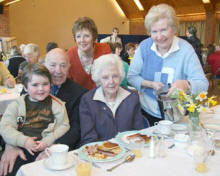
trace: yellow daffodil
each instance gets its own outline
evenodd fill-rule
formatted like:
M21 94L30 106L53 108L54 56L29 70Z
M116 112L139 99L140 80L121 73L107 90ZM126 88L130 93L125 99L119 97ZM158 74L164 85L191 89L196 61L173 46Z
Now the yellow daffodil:
M215 106L217 103L217 101L213 100L212 100L209 102L213 105L211 106Z
M196 107L195 104L194 105L193 103L189 105L188 111L190 112L194 112Z
M206 110L206 108L202 106L201 106L198 111L201 112L205 112Z

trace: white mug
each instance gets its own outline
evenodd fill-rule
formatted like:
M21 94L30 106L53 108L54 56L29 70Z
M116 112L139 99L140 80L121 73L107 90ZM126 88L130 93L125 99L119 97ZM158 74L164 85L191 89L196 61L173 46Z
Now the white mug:
M46 154L48 155L51 162L51 164L56 165L54 166L58 166L65 165L67 162L67 158L68 154L69 146L68 146L64 144L55 144L50 147L45 149Z
M157 130L162 134L167 134L165 135L170 134L171 130L171 125L174 123L172 121L166 120L162 120L158 122L155 122L155 125L157 125Z

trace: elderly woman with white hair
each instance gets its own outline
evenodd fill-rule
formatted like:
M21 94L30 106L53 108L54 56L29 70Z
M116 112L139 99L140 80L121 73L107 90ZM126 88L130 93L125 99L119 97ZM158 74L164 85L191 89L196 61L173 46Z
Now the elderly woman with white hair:
M23 52L23 55L26 60L21 63L19 67L17 79L17 82L19 82L23 71L24 67L28 65L28 63L29 63L33 64L38 62L38 59L40 55L40 51L38 45L37 45L33 43L28 43L30 44L25 45Z
M151 37L142 41L136 51L128 73L128 82L136 88L139 92L142 109L145 116L149 121L152 126L156 121L162 120L161 112L158 105L155 94L155 91L159 89L164 85L171 84L171 89L169 90L169 94L175 87L184 90L191 89L192 93L198 93L202 91L207 91L208 87L208 83L198 58L192 46L186 41L176 36L178 29L178 21L174 9L170 6L166 4L159 4L151 8L145 18L145 26Z
M81 139L81 144L85 144L90 142L107 140L113 138L119 132L130 130L139 130L145 127L144 126L143 117L140 110L141 110L138 95L136 91L132 91L122 87L120 87L120 84L123 79L125 74L122 61L118 55L112 54L108 54L100 57L96 60L94 62L92 70L92 80L96 83L97 87L84 94L81 100L79 110L80 108L80 117Z

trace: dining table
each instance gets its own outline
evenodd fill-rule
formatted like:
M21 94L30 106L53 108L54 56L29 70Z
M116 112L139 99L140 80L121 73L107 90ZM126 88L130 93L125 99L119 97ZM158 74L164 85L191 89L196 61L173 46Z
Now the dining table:
M92 169L91 176L154 176L220 176L220 148L216 147L213 149L215 150L214 155L209 155L206 161L206 163L208 170L204 173L200 173L195 170L195 162L187 147L181 147L176 145L175 140L173 136L175 136L175 131L174 134L170 136L165 137L164 143L165 155L160 156L150 157L150 147L145 147L140 151L142 152L141 157L136 157L133 161L125 163L110 172L106 170L117 164L125 160L125 158L131 151L127 148L125 155L119 159L115 161L107 162L96 162L95 164L91 163ZM74 158L75 162L72 167L63 170L59 170L48 168L45 163L46 159L38 161L23 165L18 171L16 176L37 176L41 175L54 176L77 176L76 169L76 164L83 160L77 153L80 150L69 151L69 156ZM201 113L201 121L205 127L210 128L210 130L215 131L215 137L220 139L220 106L218 105L212 109L212 111L204 113ZM148 134L155 134L156 126L154 126L140 131ZM178 122L177 124L186 125L188 124L183 120L182 122ZM110 140L118 142L116 138Z
M2 116L6 109L8 105L9 104L20 96L20 93L23 87L21 84L16 84L14 88L9 88L4 86L0 86L0 116Z

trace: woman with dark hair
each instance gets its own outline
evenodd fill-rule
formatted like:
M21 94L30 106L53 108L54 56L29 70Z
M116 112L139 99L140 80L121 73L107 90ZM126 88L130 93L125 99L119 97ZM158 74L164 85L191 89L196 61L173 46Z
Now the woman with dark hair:
M202 45L200 41L197 37L196 35L197 31L197 29L193 26L189 26L186 33L187 37L187 41L192 45L199 59L202 66L204 65L202 58Z

